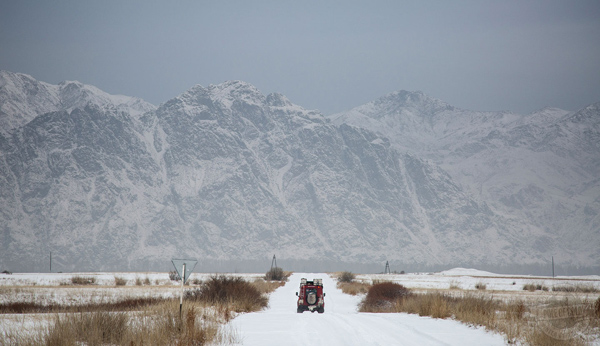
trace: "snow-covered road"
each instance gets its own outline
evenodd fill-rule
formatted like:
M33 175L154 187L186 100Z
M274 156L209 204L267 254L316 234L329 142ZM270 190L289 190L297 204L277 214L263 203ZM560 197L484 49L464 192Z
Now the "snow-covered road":
M325 345L329 346L340 345L459 345L505 345L502 335L487 332L481 328L473 328L452 320L444 320L399 313L379 314L357 312L357 305L361 298L344 294L336 286L336 281L325 274L294 273L286 284L271 294L269 308L261 312L244 314L235 318L230 325L237 333L243 345ZM308 279L322 278L326 295L325 299L326 305L324 314L306 312L301 314L296 313L296 293L302 276Z

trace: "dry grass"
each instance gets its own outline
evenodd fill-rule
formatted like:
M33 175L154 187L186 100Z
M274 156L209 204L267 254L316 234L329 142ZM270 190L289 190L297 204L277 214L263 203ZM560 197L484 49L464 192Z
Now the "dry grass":
M345 272L341 272L338 276L337 279L339 283L350 283L354 281L356 277L354 273L347 271L343 271Z
M94 277L72 276L74 277L71 277L71 283L74 285L92 285L96 283L96 278Z
M372 285L367 283L354 281L352 282L339 282L337 283L337 287L343 291L343 293L353 295L366 294L371 286Z
M268 294L272 292L276 289L285 285L285 282L279 281L265 281L264 279L258 278L251 282L251 284L262 294Z
M184 345L227 344L239 343L235 331L224 330L221 326L232 318L236 312L256 311L266 306L268 301L265 295L285 283L260 280L251 283L237 277L215 276L194 290L189 290L184 303L181 319L179 309L179 300L174 298L125 298L116 302L91 304L66 304L44 305L27 302L0 304L0 312L14 314L37 313L48 313L47 323L36 332L31 332L21 328L11 330L0 336L0 345Z
M286 271L279 267L273 267L266 273L264 279L268 281L287 281L292 272Z
M215 309L195 303L186 304L181 319L179 315L178 301L173 300L151 306L135 314L130 314L123 312L98 312L55 315L48 328L35 334L18 334L14 332L0 340L0 344L15 345L102 345L204 345L228 338L220 329L220 324L224 322Z
M546 291L550 290L548 288L548 287L540 283L528 283L530 284L526 284L523 286L523 290L527 290L531 292L533 292L537 290Z
M360 312L403 312L438 318L452 318L470 325L484 326L491 330L503 333L508 344L521 343L532 345L582 345L596 338L600 330L600 298L591 301L586 298L568 297L561 299L550 298L542 301L538 300L526 302L518 299L506 301L495 299L492 294L484 292L465 292L461 294L438 291L418 294L392 287L389 283L385 286L373 285L360 306Z
M13 314L36 313L58 313L81 312L102 312L127 311L134 310L153 305L167 300L163 298L151 298L153 297L135 298L126 297L113 302L91 303L66 305L64 304L42 304L31 302L8 302L0 304L0 314Z
M461 289L460 284L458 281L454 280L452 280L449 285L449 289L452 290L457 290Z
M594 287L593 285L589 284L579 284L575 285L569 285L553 286L552 291L562 292L583 293L596 293L600 292L600 290Z
M239 277L230 277L221 275L219 276L213 276L200 287L193 290L186 291L186 299L212 305L224 307L225 310L239 312L250 312L260 310L268 305L268 298L264 295L252 284Z
M116 287L117 286L123 286L127 285L128 280L122 277L115 276L114 279Z
M359 309L362 312L390 312L394 309L393 305L404 299L411 294L409 290L402 285L389 282L374 284L369 289L366 296L361 303Z

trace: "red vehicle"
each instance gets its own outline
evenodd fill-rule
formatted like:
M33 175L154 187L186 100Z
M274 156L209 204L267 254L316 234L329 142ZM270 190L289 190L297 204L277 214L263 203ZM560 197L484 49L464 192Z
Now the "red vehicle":
M325 293L323 292L323 288L322 279L314 279L308 282L306 278L302 278L300 285L299 292L296 292L296 296L298 296L297 307L297 312L300 313L307 311L323 313L325 304L324 301Z

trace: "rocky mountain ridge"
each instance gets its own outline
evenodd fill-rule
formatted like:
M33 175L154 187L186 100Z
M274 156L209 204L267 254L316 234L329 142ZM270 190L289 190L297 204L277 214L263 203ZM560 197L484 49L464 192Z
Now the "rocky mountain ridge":
M521 115L508 112L477 112L459 109L420 93L396 92L362 106L330 117L335 124L349 124L373 130L389 138L393 146L439 165L476 199L484 201L496 212L502 215L510 215L537 229L536 233L541 235L536 245L539 250L555 246L570 249L569 256L557 255L561 261L577 258L581 261L591 263L599 260L600 246L600 167L600 115L598 102L574 112L551 108L545 108L527 115Z
M29 75L0 70L0 128L0 133L6 133L27 123L39 115L49 112L62 110L69 111L89 105L95 105L99 107L113 107L120 111L124 111L133 115L138 115L155 109L155 106L139 98L120 95L111 95L93 86L84 84L77 81L64 81L56 85L38 81Z
M279 259L351 262L380 262L386 260L427 265L472 264L542 263L552 254L561 253L576 265L590 265L591 253L575 256L580 249L563 248L535 224L523 223L523 219L497 212L481 199L475 197L435 162L393 148L393 141L368 129L346 124L336 125L320 114L295 105L281 94L264 95L248 82L232 81L216 85L194 87L154 109L142 113L117 107L123 103L103 104L84 102L76 98L70 103L84 106L42 112L0 138L0 266L31 271L47 267L47 254L52 250L55 267L65 270L148 270L175 257L194 257L203 260L261 260L276 254ZM0 104L24 102L23 109L35 109L23 95L6 100L0 86ZM441 103L431 107L433 113L453 109ZM86 95L98 100L98 95Z

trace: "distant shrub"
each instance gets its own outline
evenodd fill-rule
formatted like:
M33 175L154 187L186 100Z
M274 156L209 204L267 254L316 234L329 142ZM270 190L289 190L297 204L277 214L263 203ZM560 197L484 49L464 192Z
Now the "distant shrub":
M592 285L580 284L576 284L578 285L570 285L554 286L551 291L568 292L593 293L595 293L600 292L600 290L595 287Z
M13 273L7 270L5 270L1 272L4 274L10 275Z
M149 277L146 276L144 280L144 285L151 285L151 283Z
M115 276L114 278L116 287L117 286L125 286L127 283L127 279L123 278L124 277L119 277Z
M371 282L372 285L382 284L385 283L393 283L393 281L380 279L372 279Z
M170 271L169 274L169 279L173 281L180 281L181 279L180 275L176 272L178 271Z
M71 277L71 283L75 285L91 285L96 283L96 278L94 277L72 276L74 277Z
M449 285L449 289L454 290L461 289L459 281L453 280L452 280Z
M142 285L142 281L141 278L137 277L136 278L135 283L137 286L141 286Z
M265 280L270 281L283 281L287 279L284 272L282 268L278 267L272 267L265 275Z
M475 288L479 290L486 290L487 286L484 282L478 282L475 284Z
M356 275L349 271L344 271L339 275L338 280L340 282L348 283L352 282L355 279Z
M531 292L533 292L537 290L547 291L549 290L548 287L540 283L529 283L531 284L526 284L523 286L523 290L527 290Z

